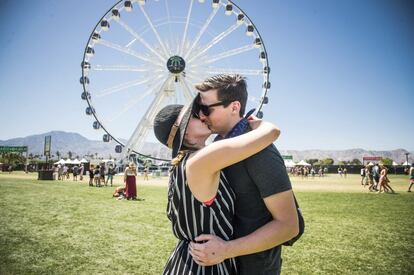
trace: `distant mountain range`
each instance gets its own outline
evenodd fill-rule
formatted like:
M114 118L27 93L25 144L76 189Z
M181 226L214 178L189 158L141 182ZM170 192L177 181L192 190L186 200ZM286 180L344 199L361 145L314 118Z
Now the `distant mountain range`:
M22 138L16 138L3 141L0 139L0 146L28 146L30 154L43 154L44 140L45 136L52 136L52 155L56 156L56 152L59 151L62 157L67 157L70 150L73 157L79 156L81 158L87 155L92 155L105 158L112 157L118 158L121 156L114 151L115 143L106 143L98 140L90 140L77 133L73 133L61 131L54 131L37 135L33 135ZM377 156L392 159L398 163L406 161L405 153L410 153L408 161L412 162L414 158L414 152L410 152L404 149L399 149L388 151L378 151L359 149L337 150L284 150L279 148L281 155L291 155L294 161L299 161L303 159L317 159L332 158L336 162L341 161L347 161L355 159L361 160L365 156ZM159 158L170 159L170 151L164 146L158 143L146 143L141 153Z

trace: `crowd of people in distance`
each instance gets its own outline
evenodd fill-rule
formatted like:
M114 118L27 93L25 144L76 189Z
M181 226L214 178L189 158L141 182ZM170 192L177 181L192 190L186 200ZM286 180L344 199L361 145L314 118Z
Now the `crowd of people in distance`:
M346 167L342 168L343 167L338 167L337 171L339 176L342 177L342 176L346 178L348 173L348 171Z
M64 165L59 164L54 166L53 171L54 175L54 179L60 180L64 181L62 180L70 179L70 175L72 172L73 176L73 181L77 181L79 175L79 180L83 180L84 173L85 169L84 164L79 165L81 166L75 165L71 167Z
M58 164L53 167L54 175L54 179L61 181L71 179L70 174L72 174L73 181L83 181L84 176L89 177L89 181L88 183L90 187L102 187L113 186L114 175L117 175L118 168L112 164L106 165L103 163L96 165L90 165L88 169L85 172L85 164L71 166ZM137 174L137 168L134 162L130 162L128 166L125 169L123 179L125 185L116 188L113 194L113 197L117 197L118 199L139 200L137 196L136 178ZM148 180L149 169L147 166L143 172L144 180Z
M381 193L388 192L395 193L395 192L390 185L390 181L388 177L388 169L382 164L376 164L374 165L367 165L361 168L361 173L360 171L361 179L361 183L364 187L368 186L368 190L371 192L376 192Z
M109 166L107 170L104 163L100 164L102 165L91 165L88 172L89 174L89 186L95 186L97 187L108 186L108 182L112 188L113 185L113 177L116 173L116 171L115 167L111 164Z
M294 176L301 176L302 178L315 177L316 175L319 177L324 177L328 170L326 167L324 169L321 165L321 167L313 167L301 166L298 166L290 168L288 170L289 175Z

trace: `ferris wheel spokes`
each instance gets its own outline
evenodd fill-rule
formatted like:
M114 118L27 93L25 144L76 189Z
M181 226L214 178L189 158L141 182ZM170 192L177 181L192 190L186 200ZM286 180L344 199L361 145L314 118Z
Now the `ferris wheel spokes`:
M180 49L179 50L179 55L182 56L184 49L184 47L186 39L190 17L193 5L194 0L191 0L190 2L189 9L187 15L187 17L185 25L184 32L182 40Z
M217 7L217 9L213 9L203 26L198 33L195 39L188 50L184 54L184 59L186 60L191 53L194 48L198 43L198 42L210 24L217 13L218 9Z
M193 65L193 67L196 67L208 64L213 63L220 60L225 58L243 53L251 50L255 48L253 44L249 44L244 46L226 51L219 54L213 55L215 56L208 57L206 61L198 63Z
M260 75L263 71L264 70L256 69L238 69L224 68L212 67L208 67L205 71L205 73L210 75L214 74L231 74L250 75Z
M134 150L139 151L143 145L143 141L145 140L148 130L151 129L152 121L165 98L166 96L170 96L168 92L165 92L165 88L168 87L169 82L174 78L170 76L162 83L160 88L156 94L149 108L141 119L133 133L129 139L125 146L124 154L124 158Z
M168 27L169 29L170 40L173 41L173 36L171 26L171 18L170 11L168 3L168 1L165 1L165 5L167 16Z
M158 85L152 89L148 89L148 91L143 94L139 94L124 105L125 106L121 109L122 110L110 118L106 120L106 122L111 123L113 122L124 114L128 111L138 103L148 96L150 96L154 91ZM162 78L162 76L160 76L156 78L153 78L153 82Z
M192 62L195 59L207 51L213 46L219 42L234 31L242 25L236 23L223 32L218 35L213 39L200 51L194 55L189 57L188 63Z
M166 56L171 56L171 52L170 54L165 47L165 46L162 40L161 39L159 34L152 22L142 5L139 5L140 8L146 19L155 35Z
M196 93L191 90L187 82L183 77L180 82L183 87L184 95L188 103L192 101L196 95Z
M145 61L149 63L153 63L155 62L154 61L142 55L131 49L115 43L108 41L109 40L100 39L98 43L105 46L127 54L135 57L142 60L143 61ZM159 63L154 63L156 64L160 66L163 66L163 64Z
M160 72L158 73L165 71L164 69L158 66L157 65L158 69L149 70L148 65L147 64L139 66L127 65L93 65L90 70L99 71L121 71L140 72L150 72L148 71L155 72Z
M123 83L117 85L109 88L107 88L101 91L96 93L96 97L98 98L101 97L118 92L129 88L147 83L153 79L145 77L143 77L138 78L138 79Z
M128 25L123 21L120 19L119 19L115 21L121 26L134 37L139 41L148 49L158 57L161 62L162 62L169 56L161 56L159 52L158 52L152 47L137 33Z
M204 81L203 75L202 77L199 73L194 70L190 71L192 72L188 72L186 73L186 77L187 79L191 79L196 80L192 82L200 82Z

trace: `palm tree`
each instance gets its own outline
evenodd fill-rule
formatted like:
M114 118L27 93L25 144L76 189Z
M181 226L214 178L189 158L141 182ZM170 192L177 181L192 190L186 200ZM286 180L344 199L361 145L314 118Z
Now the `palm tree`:
M69 159L73 159L72 158L73 153L70 151L68 151L68 155Z

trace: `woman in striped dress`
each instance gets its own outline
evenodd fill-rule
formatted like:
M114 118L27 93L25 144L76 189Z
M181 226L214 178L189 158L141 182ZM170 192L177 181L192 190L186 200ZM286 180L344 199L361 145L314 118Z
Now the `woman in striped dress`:
M253 130L246 134L233 138L222 140L205 147L205 142L211 133L208 127L199 120L194 101L189 107L185 108L181 105L170 105L163 108L156 116L154 122L154 134L160 142L172 149L173 159L169 185L167 215L171 222L174 235L178 238L178 242L165 267L164 274L237 274L237 267L234 259L228 259L216 265L208 266L198 265L193 259L189 249L189 243L202 234L213 234L225 240L232 240L233 228L232 224L234 212L235 195L221 170L230 165L238 162L260 151L273 142L279 135L280 131L272 124L252 118L248 121Z

